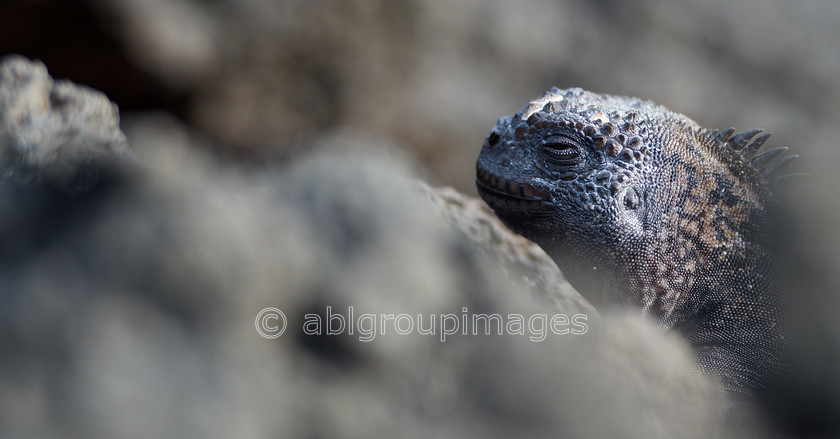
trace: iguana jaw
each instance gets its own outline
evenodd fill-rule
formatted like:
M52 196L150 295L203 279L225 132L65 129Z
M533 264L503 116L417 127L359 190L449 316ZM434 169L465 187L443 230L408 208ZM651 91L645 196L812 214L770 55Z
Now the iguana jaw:
M546 212L554 209L549 193L543 189L539 189L530 184L494 174L478 165L477 170L476 186L481 197L494 211L531 212Z

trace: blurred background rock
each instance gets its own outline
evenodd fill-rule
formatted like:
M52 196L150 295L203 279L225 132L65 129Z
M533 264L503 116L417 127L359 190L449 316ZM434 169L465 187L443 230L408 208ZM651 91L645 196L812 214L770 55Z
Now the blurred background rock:
M825 0L666 1L334 0L7 0L0 2L0 56L13 53L44 61L53 75L100 90L120 106L124 130L141 161L158 165L161 185L134 189L132 202L107 211L97 228L69 234L82 242L114 243L126 238L149 267L128 259L116 261L116 281L142 283L149 273L167 273L161 291L178 291L186 297L151 296L151 303L163 302L164 315L181 322L198 303L195 291L224 291L245 278L256 294L227 312L248 317L271 296L270 285L279 278L301 292L309 288L307 273L335 249L305 251L320 239L309 235L308 246L285 236L275 245L302 248L300 282L289 268L270 275L272 267L289 261L267 251L255 278L239 273L231 279L208 274L234 260L254 258L245 242L257 243L277 225L258 219L268 215L293 219L296 204L257 208L230 195L242 177L234 170L218 183L215 164L191 153L161 157L154 146L186 144L219 154L225 163L286 162L326 143L339 150L357 142L323 138L326 133L365 132L374 151L405 152L417 160L429 180L473 195L474 161L486 134L500 116L512 113L551 86L577 86L600 92L640 96L686 114L706 127L773 130L772 145L789 145L802 157L796 168L813 174L812 183L797 196L799 221L809 233L802 237L797 303L812 324L803 337L813 343L802 345L803 390L780 409L804 435L840 432L840 318L840 257L840 198L836 190L840 132L840 4ZM116 326L127 329L90 346L129 346L122 357L101 357L119 364L81 365L60 388L74 404L88 391L94 392L83 413L136 406L115 404L123 394L111 393L126 377L112 373L107 389L87 375L98 371L133 371L127 366L145 357L136 353L157 352L155 365L189 372L215 353L197 348L187 329L163 323L134 346L120 338L143 327L146 318L162 318L145 304L126 307L110 301L135 300L135 292L102 301L97 309L121 309ZM87 293L84 274L102 275L96 265L108 253L99 248L79 264L61 249L5 266L5 284L36 298L57 285L69 285L68 303ZM149 224L187 231L203 217L215 218L196 235L170 245L189 255L202 254L194 245L228 249L226 253L198 262L193 276L169 273L174 269L154 260L154 239L122 237L114 223L153 237ZM62 372L38 370L66 346L36 361L23 359L13 367L21 387L3 387L0 408L16 416L52 417L48 395L25 371L53 376ZM212 386L256 376L245 388L288 384L296 375L276 370L265 372L254 361L230 375L206 368L193 384ZM236 419L218 416L240 434L250 425L270 431L272 425L253 422L265 408L220 405L217 413L240 413ZM173 387L151 389L163 397L139 401L151 420L158 406L172 409L197 400L179 400ZM134 432L130 419L113 424L114 431L91 430L91 424L58 419L56 426L74 425L80 437ZM391 425L385 409L393 398L377 396L380 433L441 417L414 418ZM210 194L182 216L174 205L185 203L206 189L240 209L228 218ZM96 319L58 324L58 329L98 335ZM211 311L192 330L210 325L224 339L238 342L239 333L217 326ZM60 275L43 282L36 268L42 260L58 263ZM699 396L696 422L718 419L705 396ZM570 420L574 411L548 395L548 387L536 406L557 404ZM297 401L267 393L259 403L287 407ZM313 402L311 413L332 413L326 396ZM494 410L509 414L512 405L493 406L476 419L492 419ZM50 331L42 330L27 341L50 345ZM287 233L315 217L306 216L282 225ZM349 420L321 424L325 438ZM138 392L156 376L146 376L125 393ZM530 367L536 384L551 374ZM174 219L150 213L170 205ZM259 357L263 348L233 343ZM680 405L663 396L652 407ZM570 372L557 380L568 384L581 375ZM6 321L17 332L26 316ZM445 424L441 429L449 434L467 426ZM430 276L457 276L431 266ZM230 220L239 236L217 235L230 226ZM328 298L340 288L316 286ZM387 278L380 291L390 291L394 284ZM32 305L24 315L33 318L39 307ZM397 356L381 359L384 363L406 361ZM657 425L633 433L643 438ZM236 385L215 395L236 394ZM593 364L584 360L577 368L585 370ZM3 200L13 206L20 194ZM323 201L334 209L341 200ZM435 309L458 310L452 303ZM397 413L417 413L413 406ZM397 212L414 212L401 204ZM196 411L192 420L205 422ZM557 431L549 421L545 431ZM221 243L205 237L222 236Z
M432 171L436 181L473 194L472 165L485 135L499 116L516 112L525 102L553 86L579 86L593 91L640 96L686 114L708 127L764 128L775 132L774 143L795 146L809 166L838 162L838 117L840 113L840 31L840 8L830 1L747 0L734 3L722 0L675 2L663 0L598 1L404 0L8 0L0 3L0 53L18 53L44 61L56 78L67 78L103 91L126 113L151 109L168 111L213 141L216 147L236 155L288 154L322 132L343 127L359 129L408 149Z

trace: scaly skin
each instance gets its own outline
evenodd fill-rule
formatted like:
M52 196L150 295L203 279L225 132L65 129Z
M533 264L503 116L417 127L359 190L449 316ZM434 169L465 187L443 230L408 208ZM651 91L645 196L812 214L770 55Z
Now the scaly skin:
M771 251L764 239L774 198L768 186L770 176L795 156L788 156L774 162L785 147L754 155L770 134L756 136L760 129L734 134L732 129L721 132L705 129L688 118L647 101L634 98L596 94L577 89L561 90L554 88L515 114L501 119L486 140L477 163L477 186L482 197L508 226L539 244L556 262L573 285L596 307L629 306L656 320L662 331L677 330L695 349L700 370L721 378L725 389L733 396L756 396L784 370L780 324L780 285Z

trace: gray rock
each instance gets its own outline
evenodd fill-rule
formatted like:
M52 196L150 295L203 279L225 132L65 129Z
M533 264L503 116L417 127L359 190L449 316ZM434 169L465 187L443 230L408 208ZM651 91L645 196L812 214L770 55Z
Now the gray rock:
M128 143L119 128L118 108L102 93L64 81L55 81L48 76L46 67L41 62L33 62L19 56L10 56L0 60L0 178L22 184L45 183L71 192L88 189L95 181L101 168L114 166L110 161L128 156Z
M26 212L25 221L0 221L0 239L15 236L34 244L19 252L0 251L0 408L2 437L243 437L562 437L695 438L718 437L729 432L716 385L694 372L690 351L680 339L664 336L639 316L612 315L589 319L588 308L549 271L547 259L496 224L475 202L452 192L424 189L410 163L384 154L375 140L341 132L307 145L311 151L287 165L248 166L223 162L205 153L187 129L165 115L148 115L127 120L125 129L136 153L136 169L114 168L119 177ZM109 132L112 113L105 112L102 121L91 115L76 127L81 133ZM285 332L277 338L264 338L257 330L274 335L279 320L258 319L272 307L285 313ZM2 184L0 199L24 204L19 184ZM62 144L64 131L45 131L36 147ZM466 327L478 315L497 316L506 325ZM306 332L315 318L321 319L320 335ZM44 176L60 161L39 161ZM559 313L576 322L549 326ZM529 286L517 282L522 275L543 279ZM19 218L20 210L5 209L6 220ZM326 324L337 330L342 319L347 328L329 336ZM434 317L434 333L422 335Z
M192 0L87 0L83 2L135 63L133 67L192 97L183 115L193 126L239 152L288 151L320 135L325 128L355 127L385 138L397 139L416 153L441 181L463 192L473 193L472 166L483 138L497 117L517 111L526 100L552 85L639 96L684 113L708 127L764 128L774 132L777 144L794 146L811 167L832 174L840 157L836 144L840 88L835 78L840 68L836 24L840 18L840 7L830 1L798 2L767 0L671 2L666 0L577 2L530 0L513 3L461 0L443 2L368 0L322 0L316 5L307 0L218 0L211 2Z
M424 184L419 185L427 197L453 225L471 241L477 244L501 266L512 281L530 289L534 295L552 305L558 310L571 314L583 313L592 316L598 316L597 312L566 280L553 260L536 244L513 232L503 224L482 200L464 195L451 188L432 188Z

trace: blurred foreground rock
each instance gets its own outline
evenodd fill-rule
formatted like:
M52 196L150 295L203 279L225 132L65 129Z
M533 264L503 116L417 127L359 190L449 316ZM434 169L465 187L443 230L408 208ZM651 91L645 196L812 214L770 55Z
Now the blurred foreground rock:
M556 309L569 314L582 313L589 315L597 315L597 311L566 281L556 264L539 246L520 235L511 232L482 200L464 195L451 188L432 189L425 185L420 185L428 198L452 224L472 242L477 244L492 256L494 260L504 268L506 274L516 282L531 290L534 295L554 305Z
M164 115L148 115L127 120L125 126L136 160L112 169L118 176L68 190L53 187L49 179L7 179L0 187L7 209L0 218L0 295L0 436L239 438L300 437L546 437L703 438L724 436L724 407L714 384L694 373L689 350L678 338L664 336L640 317L613 315L599 318L530 245L498 227L484 209L450 191L423 188L407 160L383 155L373 140L338 132L308 146L314 151L286 165L249 166L224 163L204 153L184 127ZM351 305L357 313L439 317L435 335L401 335L389 326L365 343L360 325L354 334L306 335L303 331L305 315L344 314L348 323ZM453 335L441 342L443 315L459 317L478 313L521 314L526 318L525 335ZM115 112L84 118L68 148L84 157L122 135L113 130ZM558 313L587 314L585 335L548 335L538 342L547 322L527 318ZM287 318L287 331L277 339L264 339L255 331L255 317L266 307L280 308ZM39 195L51 203L16 215L15 205L26 204L22 193ZM46 129L33 150L64 144L61 135ZM44 67L17 59L0 66L33 75ZM26 119L5 121L3 134L18 133ZM96 104L100 96L78 92L80 108ZM20 86L3 76L0 88L13 97ZM38 170L49 176L53 161L41 161ZM34 105L39 94L33 92L18 105Z

